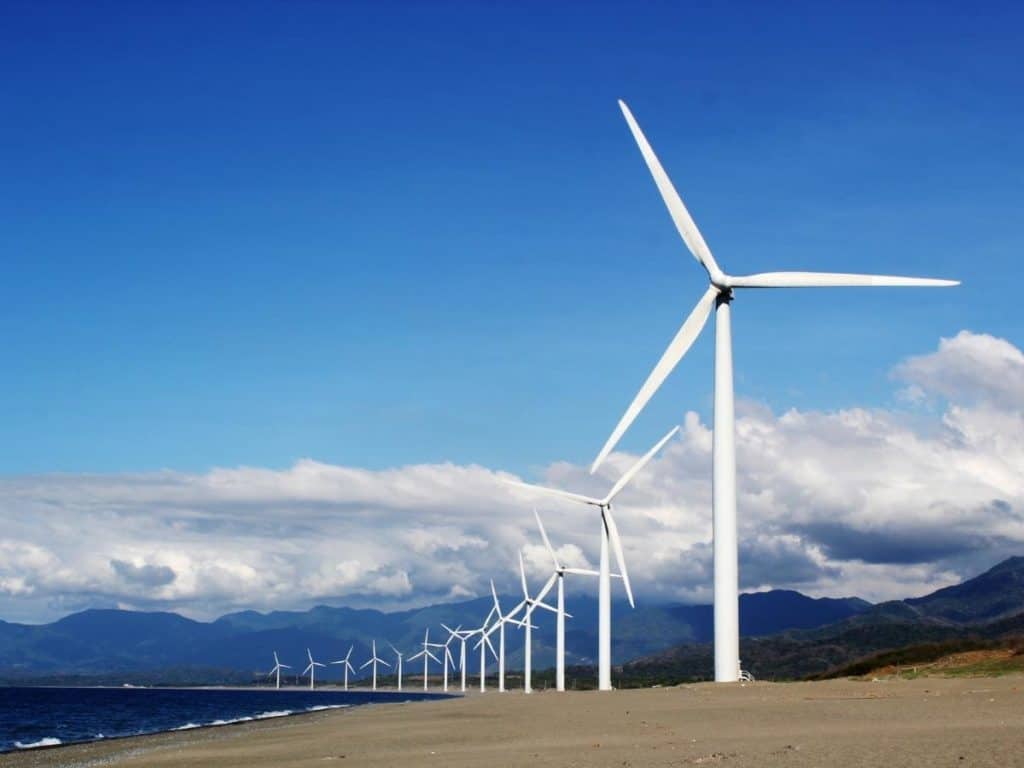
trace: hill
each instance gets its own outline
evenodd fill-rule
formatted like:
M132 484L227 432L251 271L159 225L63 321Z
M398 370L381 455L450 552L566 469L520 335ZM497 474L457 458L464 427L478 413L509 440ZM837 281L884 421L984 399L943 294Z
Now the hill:
M999 640L1024 635L1024 557L1012 557L978 576L957 585L941 589L926 596L878 604L828 625L806 629L791 629L766 637L748 637L741 639L741 657L744 667L760 678L787 679L828 675L868 656L911 646L946 643L958 640ZM713 648L709 643L686 643L635 660L623 666L620 674L632 684L706 679L712 664Z

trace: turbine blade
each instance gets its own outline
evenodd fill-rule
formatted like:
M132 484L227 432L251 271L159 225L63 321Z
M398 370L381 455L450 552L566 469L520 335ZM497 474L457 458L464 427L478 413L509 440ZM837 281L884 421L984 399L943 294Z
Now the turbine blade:
M695 258L705 269L712 279L722 274L720 269L696 225L672 183L628 107L621 99L619 105L637 144L653 177L666 206L680 235Z
M538 512L534 507L534 513L544 544L551 556L554 562L555 568L558 569L561 567L560 563L547 535Z
M654 446L625 473L613 487L604 500L605 504L610 503L614 498L628 483L679 430L678 425L673 428Z
M624 587L631 607L635 609L635 605L624 557L623 551L617 527L612 514L610 507L604 507L603 514L609 537L622 578Z
M804 272L770 272L729 278L729 287L760 288L826 287L947 287L959 285L959 281L954 280L859 274Z
M577 575L599 576L599 572L594 570L587 569L573 568L568 568L563 569L565 573Z
M521 549L518 554L519 554L519 559L521 578L521 582L524 595L528 601L529 597L527 583L525 575L525 568Z
M540 591L534 599L539 604L544 605L540 602L545 597L555 584L558 578L557 573L553 573Z
M600 500L590 497L544 486L535 485L513 480L503 479L506 484L522 488L529 490L542 492L573 500L582 503L593 505L600 505Z
M482 635L482 639L490 650L495 659L498 656L487 634Z
M491 589L494 602L494 608L499 617L502 616L500 609L500 605L497 594L493 579L491 579L490 582Z
M690 313L631 403L594 461L589 471L593 474L618 443L622 436L637 416L692 345L706 324L719 291L716 287L710 286Z

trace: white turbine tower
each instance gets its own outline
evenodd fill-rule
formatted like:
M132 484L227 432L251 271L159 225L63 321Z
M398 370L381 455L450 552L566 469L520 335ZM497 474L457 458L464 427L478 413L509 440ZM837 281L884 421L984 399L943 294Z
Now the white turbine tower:
M276 676L275 687L276 689L280 689L280 673L281 669L290 669L291 667L280 662L275 650L273 654L275 664L273 668L270 672L267 677Z
M425 632L422 650L410 657L409 660L412 661L422 656L423 658L423 685L424 691L428 691L428 663L431 658L436 662L440 663L440 661L430 650L430 648L438 645L429 642L429 627Z
M344 690L348 691L348 678L350 670L354 674L355 670L349 661L354 648L353 644L344 658L340 660L330 662L331 665L338 664L343 665L344 677Z
M554 562L554 574L557 579L557 590L556 649L556 691L565 692L565 618L570 615L566 613L564 605L564 580L565 574L600 576L599 572L593 570L568 567L561 563L547 535L539 514L535 508L534 513L544 544ZM538 597L542 600L546 593L542 593Z
M310 673L310 688L311 690L315 688L315 667L325 667L325 664L314 661L309 648L307 648L307 655L309 659L309 664L303 672L303 674Z
M518 624L525 630L524 649L524 693L532 693L532 631L533 627L531 620L533 610L538 607L557 613L557 609L541 601L554 584L558 575L553 573L535 598L529 596L524 563L521 551L519 557L521 581L524 597L523 602L525 606L523 620Z
M491 588L494 605L493 614L498 618L483 635L488 637L496 631L499 633L498 663L498 692L505 692L505 625L509 623L522 626L521 622L512 617L526 606L525 600L520 602L517 606L506 614L502 613L498 596L492 579Z
M372 642L372 654L370 659L360 666L360 670L372 665L372 690L376 691L377 687L377 665L382 664L387 667L391 665L376 656L375 639Z
M596 498L555 489L507 480L509 484L556 495L578 502L598 507L600 511L601 521L599 584L599 619L598 690L611 690L611 613L609 547L614 551L619 571L630 605L635 606L617 527L611 509L612 502L631 480L678 430L677 426L670 431L623 475L604 498Z
M396 667L397 677L397 690L402 691L403 654L392 644L388 643L397 657Z
M627 106L620 100L620 107L680 235L689 250L708 274L710 285L675 336L619 422L594 462L591 472L598 468L645 405L697 338L714 308L716 318L713 445L713 519L715 679L722 682L737 680L740 674L738 616L738 568L734 426L734 397L730 306L736 289L755 288L848 287L897 286L937 287L957 285L959 281L857 274L798 272L774 272L732 277L721 270L686 208Z

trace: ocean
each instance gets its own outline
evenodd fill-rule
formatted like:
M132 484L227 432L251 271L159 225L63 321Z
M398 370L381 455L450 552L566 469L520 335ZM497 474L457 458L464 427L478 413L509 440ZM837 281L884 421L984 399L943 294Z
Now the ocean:
M319 710L356 706L378 702L413 701L447 697L443 694L388 691L373 692L361 691L281 689L58 688L54 687L0 687L0 752L191 728L269 718Z

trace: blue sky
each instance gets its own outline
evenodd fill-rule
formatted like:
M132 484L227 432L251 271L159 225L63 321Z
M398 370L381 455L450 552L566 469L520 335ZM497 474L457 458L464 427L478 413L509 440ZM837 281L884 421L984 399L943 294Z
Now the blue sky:
M738 394L781 410L891 404L893 366L965 328L1021 343L1023 323L1011 285L1021 278L1020 208L1024 154L1023 11L992 2L981 15L968 4L792 4L784 14L759 4L282 3L7 3L0 35L4 117L0 124L0 345L0 473L202 471L219 466L287 466L300 457L373 469L423 462L475 463L528 474L561 458L583 463L592 457L706 283L678 239L615 103L627 99L723 267L734 273L786 268L874 272L962 278L963 287L938 291L784 291L743 296L734 313ZM707 332L622 443L629 450L643 449L688 409L710 413L711 334Z

